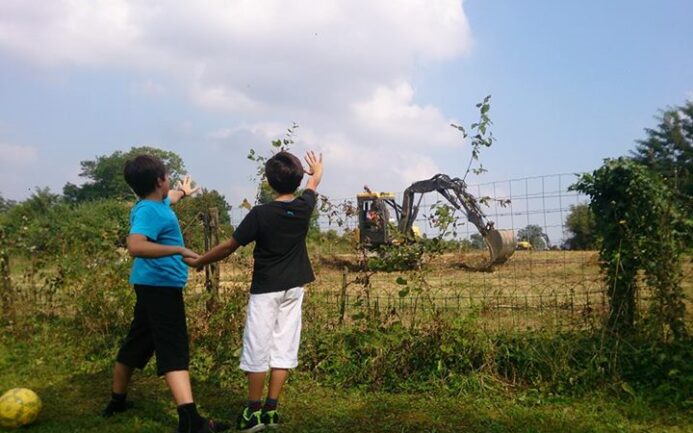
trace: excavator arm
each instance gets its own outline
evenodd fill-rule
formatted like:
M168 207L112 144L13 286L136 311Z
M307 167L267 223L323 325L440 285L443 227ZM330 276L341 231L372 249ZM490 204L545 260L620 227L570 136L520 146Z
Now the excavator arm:
M467 186L465 182L458 178L451 179L450 177L444 174L437 174L430 179L416 182L407 188L404 192L403 202L401 208L401 217L399 220L399 232L406 233L410 231L418 213L419 205L423 194L436 191L448 200L455 208L464 212L468 220L477 227L482 236L485 236L487 232L493 228L493 222L485 223L485 216L481 210L475 197L470 194L466 191ZM421 194L416 205L414 203L416 194Z
M421 199L425 193L436 191L446 199L451 205L465 214L467 218L478 230L486 242L491 257L487 264L480 268L488 268L494 264L504 263L514 253L516 241L513 230L495 230L493 222L487 221L486 217L480 207L476 198L471 194L467 192L467 184L459 178L451 178L444 174L437 174L430 179L416 182L404 191L402 206L399 210L398 227L399 231L406 234L410 233L414 222L417 216ZM416 194L420 194L415 205Z

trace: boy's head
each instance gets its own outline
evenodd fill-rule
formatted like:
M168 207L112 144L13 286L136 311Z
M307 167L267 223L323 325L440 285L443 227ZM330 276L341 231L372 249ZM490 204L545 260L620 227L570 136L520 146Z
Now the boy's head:
M124 176L127 183L137 195L138 197L143 198L147 196L157 189L161 185L165 191L162 191L164 195L168 193L168 179L165 166L159 158L149 155L140 155L126 161L124 169Z
M295 192L300 185L304 174L303 166L298 158L289 152L283 151L271 157L265 164L265 175L269 184L273 190L280 194L287 194Z

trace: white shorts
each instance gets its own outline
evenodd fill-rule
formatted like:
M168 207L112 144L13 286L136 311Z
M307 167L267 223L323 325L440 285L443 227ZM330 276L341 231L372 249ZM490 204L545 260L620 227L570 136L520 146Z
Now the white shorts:
M285 291L260 294L251 294L248 305L246 322L243 338L243 347L240 362L240 368L247 372L264 372L272 368L283 369L292 369L298 365L298 352L300 341L303 292L303 287L296 287Z

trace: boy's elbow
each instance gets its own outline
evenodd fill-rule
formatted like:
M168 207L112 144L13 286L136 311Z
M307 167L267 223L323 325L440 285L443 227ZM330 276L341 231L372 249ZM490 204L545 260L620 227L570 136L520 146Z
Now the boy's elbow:
M225 256L229 256L231 254L238 248L239 244L233 238L223 244L223 252Z
M141 246L141 242L136 238L128 238L126 245L127 246L127 250L130 256L132 257L136 257L141 256L142 250Z

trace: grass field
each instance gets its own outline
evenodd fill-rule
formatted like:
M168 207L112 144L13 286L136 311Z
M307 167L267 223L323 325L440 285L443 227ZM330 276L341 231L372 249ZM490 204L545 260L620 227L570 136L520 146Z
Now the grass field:
M575 296L575 302L585 302L589 295L600 296L604 293L597 251L516 251L506 264L496 266L493 272L476 272L464 269L459 264L477 254L445 254L435 258L436 262L426 263L430 273L426 276L435 295L441 295L479 298L497 296L507 296L522 299L528 295L533 303L542 295L548 298L555 295L564 298ZM316 256L312 258L317 280L310 286L316 291L339 291L344 267L352 268L347 275L349 279L355 277L356 256L352 254L340 254L329 256ZM243 287L248 284L252 263L248 255L240 255L226 261L222 266L222 287ZM394 282L400 273L377 273L371 277L372 293L382 295L394 294L401 288ZM693 264L689 256L684 262L684 291L689 295L693 295ZM202 285L203 274L194 274L190 282L191 286Z
M602 322L608 304L596 251L516 251L507 263L496 267L492 272L475 272L463 268L460 263L479 260L480 252L450 253L435 257L435 261L426 263L425 288L420 293L410 289L408 297L399 296L403 286L396 283L398 276L411 281L409 272L378 273L370 275L368 288L356 281L361 275L357 270L358 257L354 254L320 255L321 251L316 249L311 257L317 279L307 287L312 300L324 308L327 317L337 318L343 303L345 319L366 309L379 311L403 321L425 323L431 315L460 315L479 310L480 322L487 330L506 329L576 329L593 328ZM33 280L27 277L28 262L24 260L13 261L12 279L17 295L49 311L71 303L72 292L54 292L49 284L51 273L50 268L42 270ZM220 293L222 300L228 293L248 290L252 269L251 249L228 258L221 266ZM693 262L689 256L684 259L682 282L688 311L693 307ZM204 273L191 272L187 290L192 293L205 292ZM643 281L636 300L641 309L647 308L648 288ZM342 287L345 280L349 283L342 297Z
M291 377L280 405L287 422L279 431L290 433L368 432L429 433L584 432L624 432L680 433L693 431L693 416L683 410L649 404L642 396L620 399L602 391L576 398L562 398L521 389L456 396L430 392L393 394L352 389L334 389L312 380L301 372ZM65 323L57 321L42 321L28 329L4 328L0 331L0 391L14 387L30 387L43 398L44 408L37 422L21 431L40 433L133 433L171 433L176 423L175 409L163 381L156 378L152 368L137 373L129 395L136 405L132 411L106 420L97 415L109 394L110 361L90 356L95 351ZM223 387L210 381L193 381L196 398L204 412L220 419L231 419L245 399L241 376Z
M464 261L478 261L481 253L447 253L426 264L426 288L418 301L413 294L404 298L398 296L403 287L395 282L400 275L408 280L408 272L378 273L370 276L368 294L362 284L352 282L360 276L356 270L358 259L354 253L312 257L317 280L309 286L311 295L334 312L339 310L340 294L344 279L349 283L345 292L347 313L361 309L367 296L370 306L386 311L394 309L401 316L410 317L412 313L425 316L426 312L436 314L459 314L472 309L480 309L483 323L490 328L535 328L544 327L557 328L595 326L602 318L608 304L596 251L516 251L506 264L498 266L491 272L474 272L459 266ZM253 263L248 254L233 256L221 265L221 292L232 290L247 290ZM689 256L684 262L683 286L689 309L693 306L690 301L693 297L693 263ZM194 290L204 290L204 273L192 274L189 286ZM644 282L637 298L640 307L645 308L650 294Z
M616 382L578 392L558 394L490 376L483 378L499 382L459 391L429 383L396 393L376 391L366 385L329 386L326 377L300 368L288 384L280 406L287 419L282 432L452 432L693 432L693 415L684 406L657 402L645 393L622 392L622 383ZM478 311L478 325L491 331L565 327L573 329L598 324L605 301L596 252L544 251L518 251L508 263L489 273L471 272L460 267L461 256L447 253L435 263L429 263L424 292L400 297L403 285L396 282L398 277L412 280L408 272L372 274L368 291L362 284L350 283L341 298L343 279L351 282L360 275L352 270L344 274L344 267L353 267L357 257L345 254L313 258L317 281L308 286L311 332L320 327L327 336L337 325L341 300L347 308L344 327L350 324L349 314L364 309L363 298L367 296L370 307L387 313L379 317L418 317L419 324L432 314ZM18 292L17 307L22 318L13 325L0 327L0 392L13 387L31 387L42 397L45 407L37 423L22 431L43 433L92 432L172 432L177 416L164 382L155 376L153 363L142 373L137 374L129 396L136 402L135 410L108 421L97 416L109 393L112 358L118 347L112 330L87 328L76 314L77 293L58 290L45 297L52 270L50 266L33 281L20 271L27 268L27 262L14 262L13 283ZM226 377L204 368L219 365L209 361L217 345L232 348L221 357L225 363L235 363L234 347L214 338L238 340L238 335L212 334L228 328L210 326L198 318L189 330L194 337L192 373L196 398L205 413L224 420L232 420L245 398L243 375L229 364ZM221 269L221 300L242 303L249 283L253 263L246 251L224 262ZM187 293L198 313L203 308L204 274L192 273ZM693 292L691 257L684 264L684 289L690 301ZM114 292L129 290L119 274L112 274L123 285ZM646 308L647 289L640 292L640 303ZM205 352L196 349L195 345L206 344ZM121 301L105 299L115 305Z

